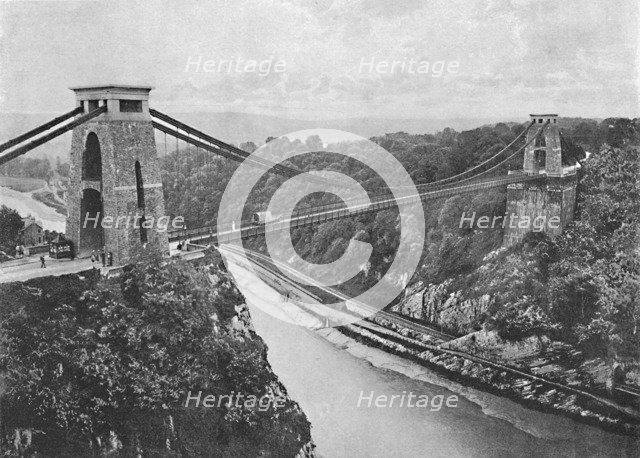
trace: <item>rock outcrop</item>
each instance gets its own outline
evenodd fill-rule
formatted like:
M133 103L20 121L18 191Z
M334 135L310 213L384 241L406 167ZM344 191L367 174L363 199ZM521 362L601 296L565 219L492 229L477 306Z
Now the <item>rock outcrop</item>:
M487 293L477 298L465 299L461 291L449 292L451 281L446 281L437 285L430 284L425 288L421 282L408 289L403 301L393 307L393 311L439 326L457 334L466 334L478 329L482 318L494 301Z

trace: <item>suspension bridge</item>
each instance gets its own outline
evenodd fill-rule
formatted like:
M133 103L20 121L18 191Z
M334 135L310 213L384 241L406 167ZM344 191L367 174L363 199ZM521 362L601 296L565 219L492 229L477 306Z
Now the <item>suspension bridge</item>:
M159 132L167 136L203 151L206 155L220 157L289 178L295 177L306 172L289 164L268 161L205 133L149 106L150 87L140 86L106 85L72 88L76 95L76 108L0 145L0 165L15 159L67 132L72 131L66 234L80 253L103 247L113 255L116 264L122 265L138 253L153 249L168 253L170 242L185 241L201 244L219 244L235 240L262 236L269 231L282 231L394 208L418 200L424 201L504 187L508 188L508 210L533 217L543 212L556 212L564 225L571 220L575 198L575 170L563 157L563 142L555 114L531 115L531 121L513 141L481 163L459 174L433 182L416 184L417 193L404 189L391 189L371 196L365 201L352 201L297 208L290 217L261 224L251 220L220 222L216 225L173 230L163 234L142 227L124 228L82 227L86 218L104 221L103 216L139 212L142 220L161 217L165 214L162 180L154 132ZM507 163L524 153L524 169L501 176L491 175ZM505 232L505 245L521 240L526 230L517 229ZM307 179L328 186L341 184L323 177L306 174Z

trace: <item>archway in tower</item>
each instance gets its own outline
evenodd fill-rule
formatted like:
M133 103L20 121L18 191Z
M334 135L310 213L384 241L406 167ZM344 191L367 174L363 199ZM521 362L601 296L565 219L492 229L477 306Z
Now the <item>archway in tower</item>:
M89 188L84 190L82 195L81 206L80 237L80 241L79 252L84 253L101 249L104 244L104 237L102 225L103 207L101 193L94 189Z
M546 150L536 150L535 153L535 159L537 166L539 170L545 170L546 168Z
M82 167L82 180L101 181L102 177L102 168L100 144L96 133L90 132L87 137L85 147L83 154Z

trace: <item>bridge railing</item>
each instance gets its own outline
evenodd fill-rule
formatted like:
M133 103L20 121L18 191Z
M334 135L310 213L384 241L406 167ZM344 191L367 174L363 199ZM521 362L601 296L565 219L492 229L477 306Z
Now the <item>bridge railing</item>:
M256 224L251 221L242 221L238 226L234 223L225 223L220 227L229 229L218 231L216 227L203 227L170 233L170 241L189 239L193 241L207 241L211 243L226 243L255 237L263 235L267 232L276 232L348 217L353 217L364 214L380 211L414 203L421 200L429 200L448 197L464 193L471 193L487 189L505 186L512 183L533 181L546 179L546 175L530 175L519 173L496 179L447 187L442 189L425 191L417 194L412 193L381 199L351 201L347 204L343 202L315 207L307 213L294 213L290 219L280 219L266 222L266 224Z

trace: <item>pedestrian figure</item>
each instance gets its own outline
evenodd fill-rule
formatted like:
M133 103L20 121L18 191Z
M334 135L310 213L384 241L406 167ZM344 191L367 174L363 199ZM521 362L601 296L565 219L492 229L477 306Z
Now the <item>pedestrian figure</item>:
M94 249L91 254L91 261L93 264L96 260L96 254Z
M182 244L180 241L177 246L177 248L180 252L182 249Z
M41 268L46 268L45 259L45 257L44 256L40 256L41 266Z
M100 254L101 259L103 268L104 267L106 267L106 253L104 248L103 248Z

